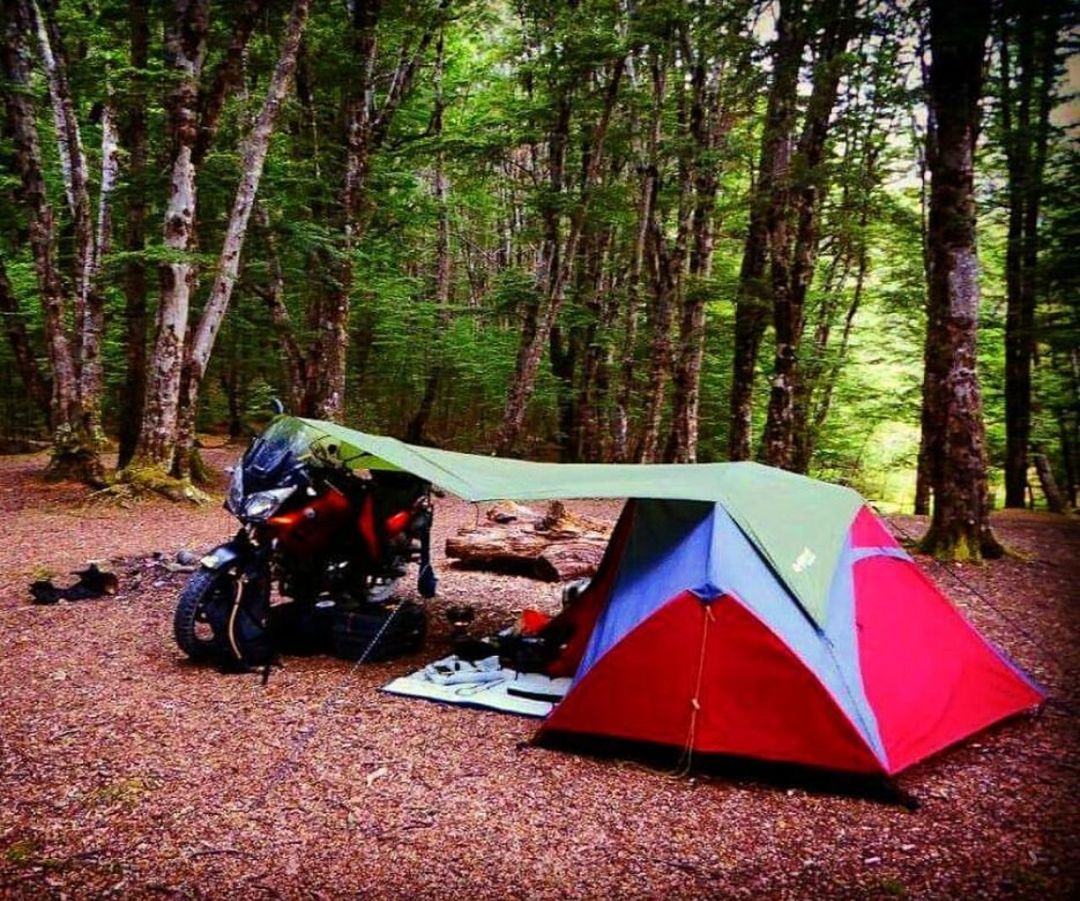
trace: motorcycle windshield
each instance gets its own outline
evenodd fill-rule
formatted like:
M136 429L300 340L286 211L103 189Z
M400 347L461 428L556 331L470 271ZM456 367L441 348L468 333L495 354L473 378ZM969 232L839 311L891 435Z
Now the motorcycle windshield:
M296 467L301 457L309 451L311 441L309 433L302 422L292 417L281 417L274 420L249 448L244 457L243 464L246 491L264 490L281 485Z

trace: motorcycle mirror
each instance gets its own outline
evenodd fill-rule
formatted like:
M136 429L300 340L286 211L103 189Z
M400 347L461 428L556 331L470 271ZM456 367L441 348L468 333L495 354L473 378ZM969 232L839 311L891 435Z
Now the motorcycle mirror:
M275 396L270 399L270 406L275 415L280 415L285 413L285 407L282 401Z

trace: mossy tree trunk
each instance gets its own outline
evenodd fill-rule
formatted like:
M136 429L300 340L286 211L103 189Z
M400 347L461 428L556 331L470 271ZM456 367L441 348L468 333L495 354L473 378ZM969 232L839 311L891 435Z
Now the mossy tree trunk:
M0 15L0 66L3 78L2 95L7 111L24 200L29 212L29 239L43 316L47 355L51 372L49 406L53 440L52 456L45 475L53 479L75 479L96 486L104 485L104 472L100 457L102 442L98 417L101 388L99 360L102 311L101 296L90 288L95 274L95 247L84 159L58 29L54 20L43 17L32 0L14 0L3 5ZM58 150L75 237L75 271L69 282L76 287L73 296L61 274L57 247L60 231L48 194L31 87L31 43L35 36L49 91ZM5 303L17 306L15 299L9 296Z

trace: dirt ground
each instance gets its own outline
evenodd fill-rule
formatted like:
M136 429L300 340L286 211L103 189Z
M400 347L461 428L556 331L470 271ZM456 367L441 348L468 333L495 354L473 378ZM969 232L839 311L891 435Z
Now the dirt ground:
M126 508L90 501L78 486L37 483L41 457L0 457L0 894L9 897L387 897L553 898L638 897L1076 897L1080 887L1080 745L1077 741L1080 523L1024 512L997 517L999 534L1023 556L959 571L989 604L938 567L928 569L978 627L1049 688L1054 699L1041 716L1006 723L905 773L900 784L922 802L915 812L869 800L725 777L679 777L633 763L526 747L536 721L388 696L378 687L447 650L446 607L467 602L479 610L478 634L510 623L523 608L557 609L558 588L521 578L455 570L439 562L440 595L431 605L432 629L423 655L359 668L332 658L290 659L263 688L255 676L229 676L184 662L171 637L172 606L183 576L149 559L153 553L205 548L228 536L233 526L223 510L143 502ZM119 597L46 607L28 604L28 581L82 567L89 559L112 559L122 581ZM438 503L438 539L479 514L472 506L449 499ZM614 518L618 505L592 502L571 507ZM893 527L914 534L925 526L913 517L896 517ZM223 449L209 455L219 466L238 451Z

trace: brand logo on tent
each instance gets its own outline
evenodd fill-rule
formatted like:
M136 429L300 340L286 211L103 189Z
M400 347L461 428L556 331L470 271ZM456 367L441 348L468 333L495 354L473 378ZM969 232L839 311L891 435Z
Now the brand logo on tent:
M800 574L810 567L817 559L816 555L808 547L804 547L801 552L792 564L792 568L795 572Z

